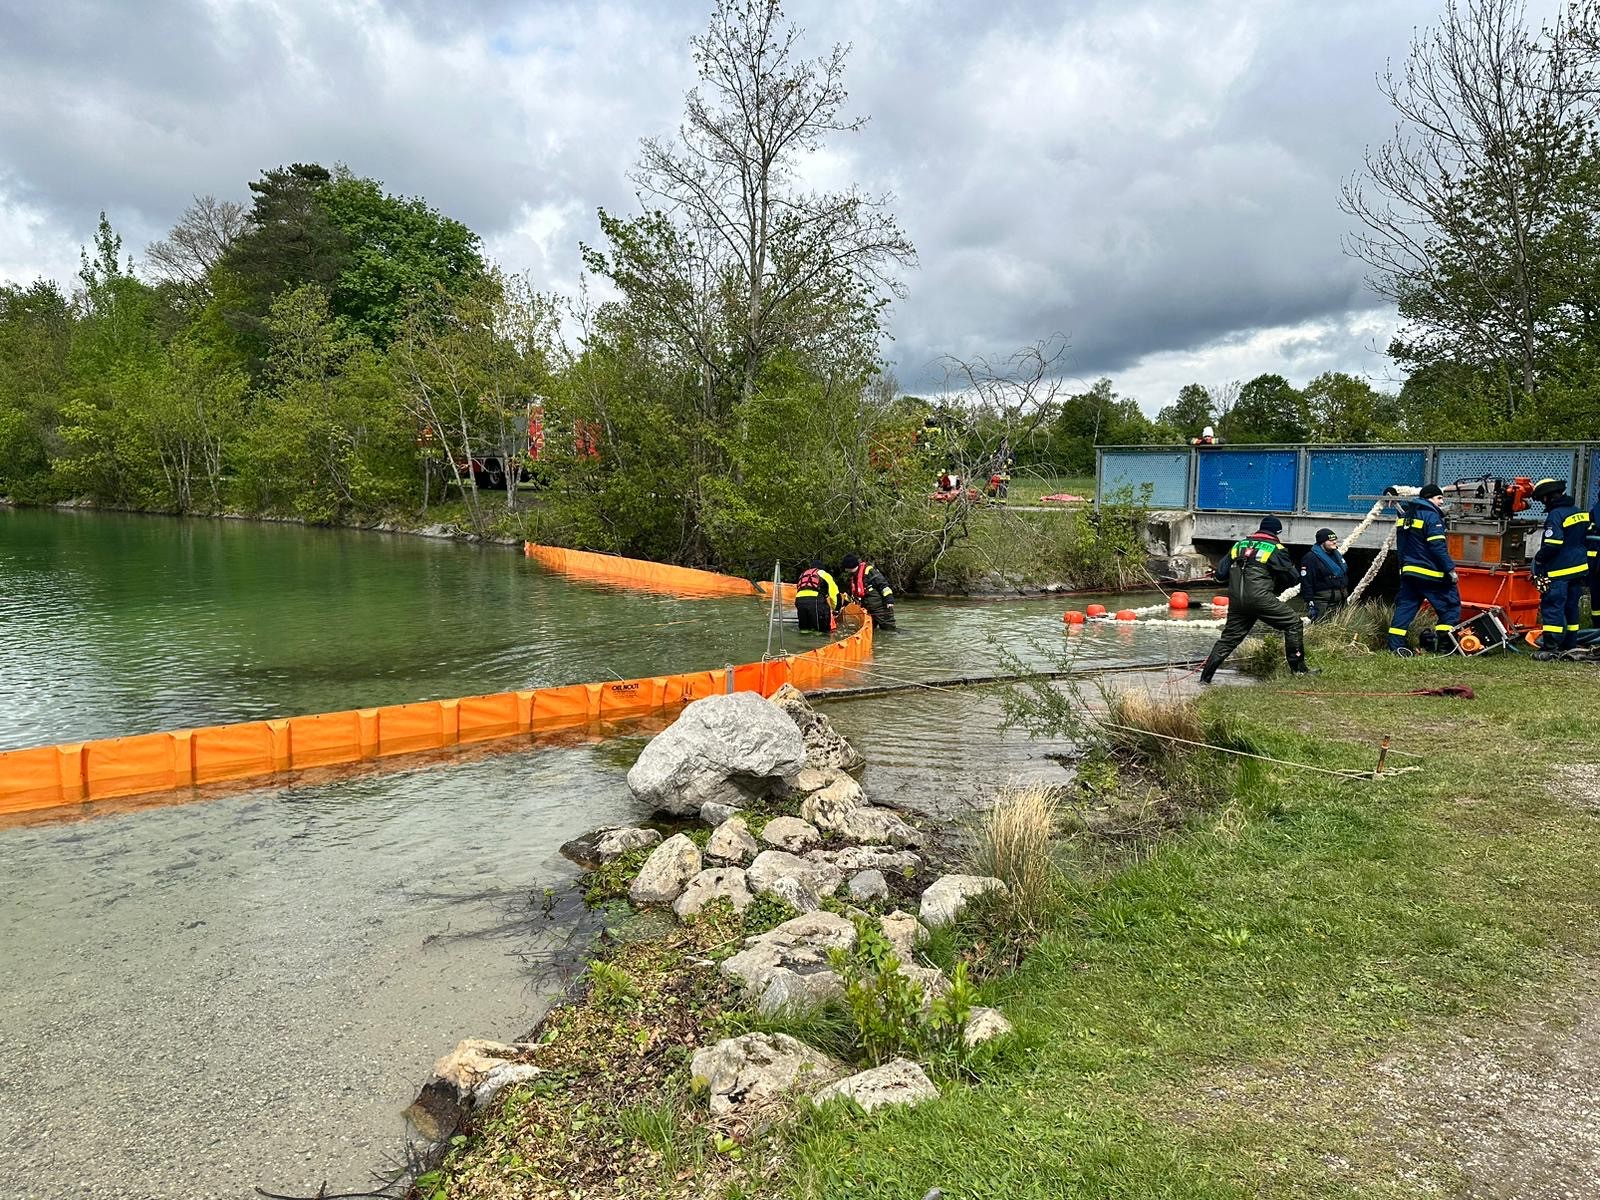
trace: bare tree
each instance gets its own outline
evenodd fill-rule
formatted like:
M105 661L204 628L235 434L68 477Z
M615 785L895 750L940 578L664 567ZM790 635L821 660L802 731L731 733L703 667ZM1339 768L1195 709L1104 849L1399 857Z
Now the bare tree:
M201 296L209 295L211 273L245 229L248 209L242 204L205 195L196 197L166 238L151 244L146 253L146 268L156 281L169 283Z
M732 328L738 351L739 395L749 399L763 363L779 347L826 351L833 338L860 336L864 322L876 334L877 295L900 293L893 269L913 265L916 253L887 209L888 196L868 196L855 187L831 194L806 190L799 177L800 164L831 135L859 131L866 118L845 116L844 64L849 48L839 45L815 60L799 57L800 29L786 22L779 0L718 0L707 32L691 40L700 81L686 96L686 116L676 140L646 139L633 181L696 232L697 269L731 290Z
M946 355L944 391L958 405L995 432L964 449L964 471L987 471L998 460L1025 442L1060 410L1060 401L1072 388L1064 376L1070 341L1060 332L1045 339L1023 347L998 360L981 355L968 360Z
M1366 263L1371 290L1397 303L1410 326L1396 342L1402 355L1415 361L1453 360L1483 366L1509 364L1523 394L1535 393L1547 317L1549 257L1546 235L1558 214L1561 189L1592 111L1590 78L1577 11L1553 27L1530 32L1522 0L1451 0L1438 27L1418 35L1400 71L1386 70L1378 83L1398 116L1391 139L1364 154L1364 169L1341 188L1341 208L1362 226L1346 238L1346 251ZM1507 416L1516 412L1516 391L1508 387Z

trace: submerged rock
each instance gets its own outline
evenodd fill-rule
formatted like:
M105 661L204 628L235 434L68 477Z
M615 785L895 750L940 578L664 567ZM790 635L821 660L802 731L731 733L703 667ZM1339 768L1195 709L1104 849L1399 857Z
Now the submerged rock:
M676 834L657 847L645 862L629 889L629 897L637 905L672 903L684 890L692 878L701 871L703 865L699 849L685 834Z
M914 1104L938 1098L939 1091L919 1065L905 1058L898 1058L886 1064L860 1072L823 1088L815 1094L814 1100L820 1104L836 1097L847 1097L868 1112L884 1106Z
M660 831L638 827L616 826L599 829L567 842L560 847L561 854L585 870L593 870L632 851L656 846L663 840Z
M833 728L827 718L814 709L802 692L786 684L773 695L771 702L787 714L804 738L806 765L821 769L833 768L839 770L851 769L862 764L863 758L849 742Z
M676 816L696 815L707 802L741 805L761 797L796 776L806 762L806 746L794 722L778 707L754 693L717 694L688 704L674 723L648 743L627 775L628 786L639 800Z
M993 891L1007 892L1006 886L999 878L953 874L940 877L923 893L920 909L921 920L931 928L953 923L975 898Z
M718 1042L713 1046L697 1050L690 1061L693 1079L703 1081L709 1093L711 1114L716 1117L735 1117L750 1121L758 1128L771 1123L789 1097L813 1090L817 1085L839 1077L844 1072L841 1065L789 1035L752 1033Z

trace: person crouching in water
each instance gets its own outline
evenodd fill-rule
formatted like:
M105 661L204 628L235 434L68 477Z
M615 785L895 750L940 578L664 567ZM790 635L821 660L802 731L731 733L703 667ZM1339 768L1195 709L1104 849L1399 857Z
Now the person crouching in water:
M845 579L845 589L849 599L862 605L872 618L874 628L895 630L894 594L887 578L871 563L862 561L857 554L847 554L842 561Z
M1215 568L1215 579L1228 585L1230 603L1224 631L1201 668L1200 683L1211 684L1215 671L1249 634L1258 620L1283 634L1289 669L1296 674L1311 674L1305 661L1302 619L1277 594L1299 583L1299 574L1281 540L1282 523L1277 517L1263 517L1258 530L1237 542Z
M822 560L816 557L798 578L795 599L800 632L830 633L834 627L834 616L840 606L840 593L836 581L823 567Z
M1328 619L1344 608L1349 592L1348 566L1338 548L1338 538L1331 528L1323 528L1316 532L1316 544L1300 561L1301 596L1307 603L1307 612L1313 622Z

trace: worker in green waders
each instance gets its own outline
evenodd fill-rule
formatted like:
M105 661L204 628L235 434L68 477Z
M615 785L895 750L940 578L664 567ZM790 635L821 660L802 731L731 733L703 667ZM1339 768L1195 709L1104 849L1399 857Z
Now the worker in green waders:
M796 609L800 632L830 633L834 629L835 615L840 607L840 592L836 581L823 567L822 560L818 557L798 577L795 596Z
M1278 597L1280 592L1299 584L1299 574L1287 547L1281 542L1282 523L1277 517L1263 517L1258 530L1237 542L1215 568L1216 579L1227 584L1229 597L1228 615L1224 629L1201 669L1200 683L1209 684L1218 668L1260 621L1283 635L1289 668L1295 674L1311 673L1305 661L1303 627L1300 616Z

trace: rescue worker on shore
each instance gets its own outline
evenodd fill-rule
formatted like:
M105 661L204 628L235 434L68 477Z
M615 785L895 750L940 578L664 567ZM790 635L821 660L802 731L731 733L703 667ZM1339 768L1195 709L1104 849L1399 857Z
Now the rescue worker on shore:
M1388 650L1395 655L1409 656L1413 653L1406 644L1409 627L1424 602L1433 610L1435 621L1432 631L1423 633L1419 639L1422 651L1450 653L1456 648L1450 631L1460 622L1461 606L1456 568L1448 550L1446 527L1442 512L1442 489L1431 482L1421 487L1418 497L1402 502L1396 522L1397 536L1396 546L1400 563L1400 586L1388 634Z
M835 615L841 605L839 588L833 577L824 569L821 558L814 558L798 578L795 595L796 611L801 632L831 633L835 624Z
M1596 505L1591 511L1591 531L1587 540L1588 586L1590 598L1590 623L1592 628L1600 630L1600 522L1595 522L1592 518L1593 513L1600 505Z
M864 561L855 553L845 555L842 564L845 581L845 591L849 599L863 606L870 615L875 629L895 629L894 594L887 578L873 564Z
M1590 513L1580 507L1566 491L1565 481L1546 478L1539 481L1531 496L1543 505L1546 513L1541 544L1533 559L1531 574L1541 592L1540 617L1543 634L1540 640L1541 657L1575 649L1578 643L1580 607L1583 587L1590 569L1588 556L1589 544L1593 531Z
M1221 635L1205 661L1199 679L1202 684L1211 684L1215 671L1250 633L1258 620L1283 634L1288 665L1293 674L1311 674L1305 660L1302 618L1278 596L1301 581L1290 554L1281 541L1282 523L1276 516L1263 517L1257 531L1235 543L1228 554L1215 566L1215 579L1228 585L1229 604L1227 620Z
M1338 537L1330 527L1316 531L1316 544L1302 557L1300 565L1301 597L1306 601L1308 614L1313 622L1327 619L1344 608L1349 592L1348 566L1338 547Z

